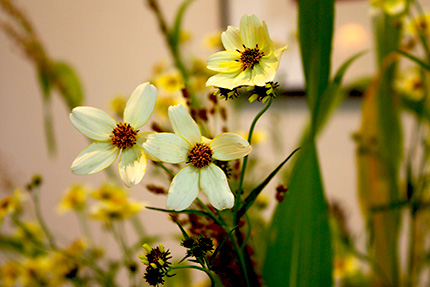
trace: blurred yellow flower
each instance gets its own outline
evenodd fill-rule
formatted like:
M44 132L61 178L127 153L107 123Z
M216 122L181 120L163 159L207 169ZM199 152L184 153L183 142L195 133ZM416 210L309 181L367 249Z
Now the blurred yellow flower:
M51 262L48 258L43 256L41 256L34 258L30 258L24 261L21 267L21 281L23 287L46 286L44 287L55 286L59 286L59 282L54 279L52 275L52 270L55 269Z
M354 257L350 256L336 256L334 259L334 265L333 272L335 279L338 279L346 277L352 275L357 269L358 268L356 259Z
M125 96L121 95L117 95L113 97L110 102L110 107L117 117L119 118L121 117L126 105L127 100Z
M386 13L390 15L396 15L400 14L404 12L407 6L407 0L370 0L371 7L372 9L371 13L373 14L378 13L381 8L385 13Z
M411 100L418 101L422 100L425 94L424 85L421 72L416 68L410 68L400 73L394 83L395 86L398 92L410 98Z
M62 197L62 199L57 207L57 211L61 214L74 210L77 211L81 211L85 209L87 196L89 192L87 188L82 185L76 184L74 185L73 185L67 190L66 191Z
M16 188L11 196L5 197L0 200L0 221L6 216L9 214L16 212L20 212L22 209L22 202L24 198L21 189L17 188Z
M420 35L429 36L430 36L430 14L423 14L425 15L420 15L414 18L410 21L406 27L406 34L408 34L414 37L419 37Z
M180 73L176 70L172 70L160 74L156 76L154 83L157 88L170 92L175 92L179 91L185 87L183 79Z
M214 32L208 35L204 38L204 43L207 48L214 49L222 49L223 45L221 39L221 32L217 31L218 32Z
M118 186L113 184L105 183L99 188L93 192L91 194L92 197L98 200L105 201L111 201L115 202L118 201L125 200L127 196L127 194L126 190Z
M10 261L0 266L0 286L7 287L11 287L16 286L16 284L20 274L20 267L17 261Z
M106 222L116 220L123 220L130 217L136 215L139 211L143 209L145 205L143 203L124 198L124 199L120 200L110 201L101 201L94 205L90 213L93 218L99 220Z
M257 145L266 141L267 139L267 134L265 130L255 130L252 135L251 140L252 146ZM239 135L246 139L248 138L248 133L247 131L245 132L240 132Z

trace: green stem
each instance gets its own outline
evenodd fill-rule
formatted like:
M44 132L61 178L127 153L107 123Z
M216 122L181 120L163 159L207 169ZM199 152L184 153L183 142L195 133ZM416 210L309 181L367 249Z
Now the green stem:
M161 162L154 162L158 165L164 170L173 178L175 175Z
M130 219L133 226L136 232L140 238L141 239L146 237L146 233L143 225L141 221L140 222L140 218L136 215L137 216L134 216Z
M202 271L206 273L210 279L211 281L211 287L215 287L215 279L214 277L209 270L206 269L198 266L191 265L188 265L184 266L173 266L170 268L171 270L180 269L194 269Z
M90 246L91 247L95 246L94 245L93 237L92 236L88 223L87 219L85 215L84 211L77 211L75 212L77 216L77 217L83 233L88 240L89 240Z
M49 230L42 215L40 208L39 196L40 188L36 188L30 192L33 202L35 210L36 217L41 227L47 238L52 249L57 249L57 244L56 246L55 240L53 236Z

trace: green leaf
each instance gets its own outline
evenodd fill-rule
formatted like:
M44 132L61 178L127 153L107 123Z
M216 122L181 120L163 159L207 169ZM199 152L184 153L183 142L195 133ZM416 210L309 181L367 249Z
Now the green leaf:
M77 74L71 66L63 62L58 61L53 64L54 78L54 82L55 86L59 91L69 108L72 109L77 106L82 105L84 98L82 88Z
M356 60L368 52L362 51L352 56L343 63L336 73L333 79L329 84L324 94L319 103L318 109L314 112L316 112L315 129L317 134L327 122L330 116L344 100L347 95L348 94L339 92L344 75L352 63Z
M175 222L180 229L182 234L185 239L188 239L189 237L189 236L184 229L176 219L175 217L174 219L174 217L170 215L171 219Z
M308 142L302 149L292 173L290 186L286 197L276 208L268 235L268 246L263 269L264 282L269 286L332 286L332 273L331 250L328 209L325 201L315 146L314 142Z
M423 61L425 60L422 60L415 56L406 52L401 50L397 50L397 54L398 53L403 56L414 62L420 66L428 71L430 71L430 66Z
M146 207L147 209L159 211L169 213L177 213L177 214L181 213L188 214L192 214L206 217L207 218L214 220L216 222L218 222L218 220L208 213L203 211L187 209L187 210L178 211L166 209L157 208L153 207Z
M306 93L307 101L314 119L316 119L316 113L319 107L319 103L329 83L332 40L333 34L334 4L334 0L327 0L323 1L317 0L299 0L299 37L301 54L306 83Z
M271 180L280 170L283 166L300 148L296 148L283 162L281 162L276 169L271 172L263 182L254 189L251 192L245 199L243 204L239 210L237 214L237 219L240 219L247 211L252 205L258 196Z
M174 25L171 32L170 37L171 44L175 51L179 48L178 47L180 41L182 20L185 13L185 12L189 6L194 0L187 0L182 3L182 4L178 10L175 20Z

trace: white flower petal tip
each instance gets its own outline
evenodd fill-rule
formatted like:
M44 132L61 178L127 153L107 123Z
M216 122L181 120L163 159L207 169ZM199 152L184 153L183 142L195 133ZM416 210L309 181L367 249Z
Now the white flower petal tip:
M169 118L173 129L175 133L183 137L193 146L196 142L201 142L201 135L200 130L197 124L190 115L184 106L179 104L174 106L170 106L168 110Z
M141 148L136 145L134 146L123 150L120 158L119 167L119 174L124 184L129 188L141 182L146 170L147 163L146 162L146 158L145 154Z
M200 170L200 186L202 190L206 195L210 203L218 210L229 209L234 206L234 196L231 191L229 186L227 180L225 173L217 166L211 163L209 166Z
M112 131L115 127L116 123L115 119L105 112L99 109L91 107L81 106L79 107L75 107L70 114L69 117L72 123L75 127L80 132L89 138L99 141L106 141L110 140L110 135Z
M222 133L216 137L211 141L209 145L213 151L213 158L224 161L228 161L241 158L249 154L252 150L252 148L248 141L239 135L234 133Z
M84 175L93 174L105 169L113 163L117 157L120 151L117 147L114 146L110 143L98 142L94 142L81 152L73 162L71 167L72 173L79 175Z
M135 89L130 97L127 102L124 112L124 122L130 123L133 128L137 129L143 126L149 119L153 112L155 105L157 97L157 92L156 87L147 82L140 85Z
M189 207L192 203L197 197L199 192L199 170L188 165L179 171L173 179L167 196L166 208L171 209L177 211L181 211Z

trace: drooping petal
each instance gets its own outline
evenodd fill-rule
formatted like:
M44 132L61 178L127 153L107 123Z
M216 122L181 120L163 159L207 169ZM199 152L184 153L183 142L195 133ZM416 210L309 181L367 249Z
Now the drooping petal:
M109 137L116 125L115 119L105 112L99 109L91 107L82 106L80 107L75 107L70 114L69 117L72 123L81 133L90 138L94 140L101 141L110 141L110 137Z
M247 155L251 152L252 148L248 141L239 135L234 133L222 133L214 138L209 145L213 152L213 158L219 160L228 161L241 158Z
M243 15L240 22L240 29L241 39L244 44L247 48L255 48L258 43L258 40L261 40L261 33L262 31L260 30L261 26L260 21L257 16L253 15L249 16L247 15Z
M273 67L273 66L267 64L263 61L261 61L261 62L253 67L252 74L252 79L255 85L259 86L263 86L268 82L270 82L274 80L275 75L276 71Z
M140 85L135 89L130 97L127 102L126 106L124 110L124 122L129 123L133 128L137 129L143 126L149 119L153 112L157 96L157 92L155 86L147 82Z
M188 208L198 195L199 191L199 170L190 165L187 165L176 174L171 183L167 197L166 206L168 209L172 209L178 211Z
M218 72L227 73L234 73L240 70L241 68L241 64L239 61L240 57L240 53L236 51L221 51L214 54L208 58L208 63L207 68L214 71Z
M91 144L80 153L72 163L71 169L74 174L81 175L92 174L100 171L106 168L112 164L118 156L120 149L115 146L109 142L95 142Z
M198 126L185 108L185 107L179 104L174 106L170 106L168 110L169 118L173 129L175 133L183 137L193 146L197 142L201 142L201 134Z
M236 51L237 49L241 50L243 49L242 42L240 37L240 33L239 28L232 26L228 26L227 30L221 34L221 38L224 48L228 51Z
M159 159L154 157L147 152L143 146L143 145L147 140L150 134L156 134L156 132L154 131L146 131L148 132L139 133L137 136L136 140L136 144L140 146L144 151L147 158L148 159L154 161L160 161Z
M142 149L137 144L132 147L123 149L120 157L119 164L119 174L122 180L127 187L131 187L141 182L146 170L146 158L145 154Z
M156 133L148 136L147 141L143 145L143 149L151 156L161 161L170 163L174 164L181 163L187 161L188 153L192 146L190 145L188 141L184 138L178 135L170 133Z
M231 191L229 186L227 180L225 173L219 167L214 164L210 164L209 166L200 169L200 187L207 197L209 201L215 208L219 210L232 208L234 204L234 196Z

